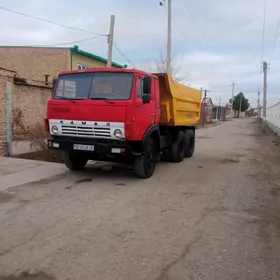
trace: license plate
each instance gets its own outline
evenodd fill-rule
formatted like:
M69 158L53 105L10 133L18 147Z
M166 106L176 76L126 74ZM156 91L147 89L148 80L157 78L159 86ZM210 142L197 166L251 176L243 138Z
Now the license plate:
M78 144L74 144L73 147L74 150L79 150L90 151L94 151L94 146L92 145L86 145Z

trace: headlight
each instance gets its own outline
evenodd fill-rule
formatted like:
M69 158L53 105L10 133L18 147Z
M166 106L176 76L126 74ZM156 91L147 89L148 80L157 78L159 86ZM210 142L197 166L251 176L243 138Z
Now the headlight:
M59 130L58 127L59 126L53 125L51 129L52 133L57 134Z
M122 138L123 136L123 134L121 130L120 129L116 129L114 132L114 135L118 138Z

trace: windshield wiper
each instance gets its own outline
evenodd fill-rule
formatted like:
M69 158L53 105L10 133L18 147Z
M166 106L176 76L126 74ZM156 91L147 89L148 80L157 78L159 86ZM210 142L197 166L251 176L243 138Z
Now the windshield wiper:
M60 97L56 97L55 99L62 100L68 100L72 102L72 103L76 103L74 100L63 96L58 96Z
M74 103L76 103L75 100L83 100L86 98L68 98L63 96L60 96L55 98L56 99L68 100Z
M114 104L115 104L115 102L111 100L107 100L109 99L102 97L98 97L94 98L92 97L89 99L94 100L103 100L109 103Z

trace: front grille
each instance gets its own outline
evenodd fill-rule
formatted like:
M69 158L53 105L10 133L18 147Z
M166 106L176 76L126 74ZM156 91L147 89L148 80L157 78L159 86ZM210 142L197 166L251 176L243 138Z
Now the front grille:
M110 130L110 128L106 127L90 127L86 126L62 125L61 127L62 135L75 136L94 137L108 137L108 139L111 135Z

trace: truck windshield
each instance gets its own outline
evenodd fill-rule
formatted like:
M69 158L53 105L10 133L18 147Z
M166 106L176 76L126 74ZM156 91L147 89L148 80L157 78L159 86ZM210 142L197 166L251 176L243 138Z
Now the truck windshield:
M54 96L55 99L69 99L73 100L78 99L115 100L126 100L130 99L132 87L133 79L133 73L124 73L102 72L85 72L83 73L78 73L61 75L58 80Z

